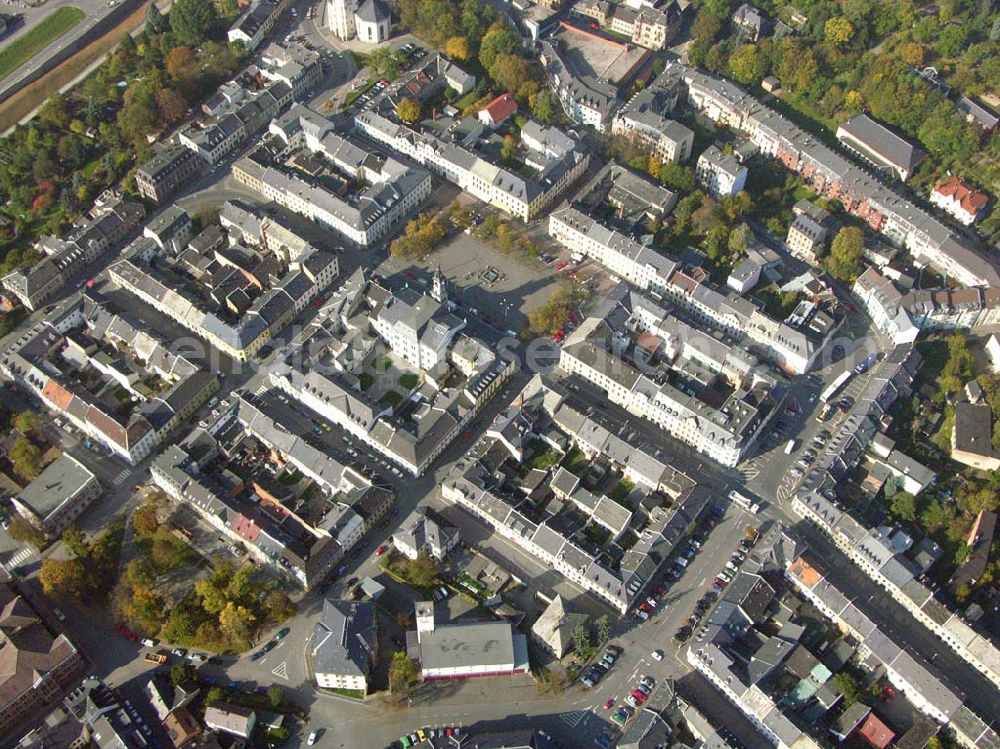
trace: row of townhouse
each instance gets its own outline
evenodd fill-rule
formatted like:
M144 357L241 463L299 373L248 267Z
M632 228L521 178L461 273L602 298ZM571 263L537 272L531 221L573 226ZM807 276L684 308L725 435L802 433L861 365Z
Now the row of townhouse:
M408 288L392 292L379 280L369 280L360 270L326 303L327 317L323 325L303 337L298 364L277 364L270 372L271 383L323 418L338 425L414 476L422 476L500 389L514 371L514 360L500 358L487 344L463 333L466 321L453 315L441 301ZM396 416L393 407L366 394L355 373L379 344L420 371L420 381L406 400L417 406L416 418L403 420ZM445 385L451 374L460 375L463 381L453 386Z
M625 137L650 149L651 153L662 163L683 163L692 156L694 140L694 132L675 120L666 118L664 114L672 111L676 105L678 93L675 87L656 85L664 78L660 77L654 84L635 93L613 118L612 134Z
M922 656L896 643L853 603L851 593L839 587L821 572L821 562L811 555L805 554L789 561L784 571L785 578L822 613L857 640L866 659L873 659L883 667L889 680L917 709L939 723L950 727L961 744L969 749L990 749L1000 744L1000 737L991 725L969 707L960 691L931 673Z
M798 515L811 521L828 536L862 570L940 639L996 685L1000 687L1000 652L988 637L977 632L956 613L937 600L935 591L925 583L920 569L901 553L899 545L893 542L895 537L884 529L867 529L833 501L816 492L796 494L791 509Z
M159 276L154 264L161 252L153 240L143 237L133 243L124 258L109 267L109 276L114 283L206 341L219 351L237 361L246 362L255 356L274 334L290 322L339 275L339 261L336 255L311 247L288 264L288 271L278 284L258 296L244 314L233 321L204 306L204 300L192 297L191 292L173 286L170 280Z
M441 485L442 497L474 513L501 535L585 590L590 591L623 614L644 598L644 592L708 505L709 494L672 469L644 447L632 445L594 421L569 400L569 392L558 382L537 374L491 426L487 433L456 465ZM669 509L656 505L648 513L625 520L625 525L634 526L638 540L616 561L597 548L585 548L568 527L531 520L521 506L531 489L506 479L506 474L520 475L524 457L524 446L555 426L590 460L607 460L622 466L626 476L649 491L671 491L676 498ZM593 506L594 496L575 497L576 483L562 484L573 475L561 468L553 479L552 488L573 502ZM600 524L622 530L622 519L609 518Z
M173 353L166 344L126 317L98 292L86 289L83 295L72 300L16 340L0 358L0 370L40 398L48 408L68 421L91 439L134 466L143 460L178 426L186 421L219 387L219 378L181 355ZM97 377L112 388L118 388L136 405L125 410L109 406L110 395L94 394ZM89 370L93 375L85 385L76 372ZM111 354L98 343L108 344L124 354Z
M653 50L662 50L675 38L681 27L688 3L678 0L671 0L660 7L653 7L653 3L630 3L620 4L603 0L579 0L571 6L571 12L593 19L612 32L629 38L633 44Z
M350 140L327 130L320 139L308 136L303 139L304 145L350 179L361 180L368 185L346 197L332 191L321 182L315 182L271 160L262 149L239 160L233 167L233 176L266 198L335 232L358 247L369 247L376 243L431 195L432 187L431 175L427 170L408 166L394 159L379 157Z
M232 542L245 546L256 561L265 564L307 590L324 582L331 570L369 533L389 516L394 500L393 492L377 487L352 468L343 465L265 414L247 396L235 395L220 403L218 418L194 429L181 443L169 446L150 466L153 481L176 502L187 505ZM305 519L279 497L269 496L264 474L236 475L227 464L245 445L249 437L267 450L268 460L281 466L290 465L307 477L328 498L327 509L320 518ZM241 496L251 489L258 497L256 501ZM263 469L260 460L250 467Z
M109 191L98 198L93 209L78 220L64 238L44 237L37 242L35 248L43 257L29 267L16 269L2 279L3 287L29 309L35 310L49 302L70 283L79 277L103 254L120 245L136 232L146 215L145 210L140 204L124 199Z
M608 399L634 414L650 421L675 438L724 465L736 466L781 408L785 388L749 354L698 333L663 309L651 315L656 305L636 298L622 286L609 298L609 302L585 321L564 341L560 353L560 369L581 376L607 393ZM690 374L692 381L707 382L708 400L683 380ZM714 384L722 379L732 390L719 404ZM737 373L731 368L734 358L750 369Z
M222 85L212 97L202 105L202 110L208 117L207 121L188 124L178 132L178 142L193 151L208 164L217 165L233 153L253 135L265 127L282 111L294 101L303 98L307 91L319 83L322 77L322 67L318 54L295 45L286 47L272 44L263 52L260 66L250 66L235 79Z
M699 268L689 272L675 261L606 226L572 206L563 206L549 215L548 234L574 252L579 252L595 260L614 274L665 302L676 304L701 321L739 339L747 338L756 349L787 371L799 374L810 371L827 342L839 327L840 323L812 302L804 300L786 321L774 320L750 301L731 290L714 288Z
M566 115L575 123L593 127L600 132L606 131L608 123L618 104L618 89L609 82L591 76L579 77L574 75L555 42L550 40L542 40L539 59L544 69L548 80Z
M449 128L443 118L438 119L444 136L418 131L371 110L364 110L355 117L355 129L375 141L386 145L447 179L484 202L524 221L529 221L539 216L577 179L587 170L590 157L575 140L554 128L542 128L530 122L526 125L542 133L544 137L522 140L526 150L525 163L529 177L489 161L477 153L476 144L485 132L483 125L472 126L471 131L450 139L462 123L456 122Z
M1000 324L1000 289L992 287L972 287L960 289L913 289L903 293L892 279L870 266L855 282L853 290L862 302L877 327L897 344L913 342L921 330L943 330L965 328L975 331Z
M915 205L867 171L839 154L774 110L762 104L734 83L673 62L663 74L684 87L689 103L715 122L723 124L746 134L764 155L776 158L788 168L801 174L817 192L830 199L840 201L848 212L861 218L873 229L909 251L917 264L931 265L965 286L1000 286L1000 273L991 257L970 247L954 232L928 212Z

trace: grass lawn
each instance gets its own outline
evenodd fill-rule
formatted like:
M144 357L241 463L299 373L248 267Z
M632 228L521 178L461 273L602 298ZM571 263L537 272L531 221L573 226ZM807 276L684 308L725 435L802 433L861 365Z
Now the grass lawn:
M473 89L455 101L452 106L461 111L474 103L484 95L477 95L476 90Z
M302 478L302 474L293 468L280 475L278 479L280 484L284 486L292 486L298 483Z
M573 447L567 455L563 464L566 469L579 477L585 471L587 466L586 461L583 455L578 449Z
M611 499L620 504L624 504L624 502L633 488L634 488L634 483L623 477L615 488L609 495Z
M367 83L352 91L348 92L344 100L344 106L349 107L363 95L372 88L378 79L372 78Z
M321 691L331 694L359 701L363 700L365 696L363 691L338 688L321 688Z
M543 470L550 467L558 462L560 456L558 452L551 448L533 454L529 463L530 468Z
M385 392L379 400L382 402L394 407L401 401L402 397L399 393L393 390Z
M417 384L419 380L418 374L410 373L405 373L400 376L398 381L401 387L407 390L412 390Z
M26 33L0 50L0 80L5 79L26 62L58 38L65 34L83 20L85 16L83 11L75 7L65 6L54 11Z

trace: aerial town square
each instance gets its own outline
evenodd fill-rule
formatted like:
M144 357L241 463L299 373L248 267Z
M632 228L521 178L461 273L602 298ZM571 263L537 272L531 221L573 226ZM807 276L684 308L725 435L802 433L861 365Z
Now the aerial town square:
M1000 2L993 0L321 0L1 0L0 14L0 749L1000 749Z

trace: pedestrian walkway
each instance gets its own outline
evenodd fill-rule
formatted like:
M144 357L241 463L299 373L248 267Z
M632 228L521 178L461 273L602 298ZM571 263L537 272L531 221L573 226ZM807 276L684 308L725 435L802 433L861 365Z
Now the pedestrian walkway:
M12 568L16 568L29 559L37 553L32 549L28 548L22 548L12 555L7 565Z
M574 728L588 716L589 711L581 710L565 713L559 715L560 720L565 723L571 728Z

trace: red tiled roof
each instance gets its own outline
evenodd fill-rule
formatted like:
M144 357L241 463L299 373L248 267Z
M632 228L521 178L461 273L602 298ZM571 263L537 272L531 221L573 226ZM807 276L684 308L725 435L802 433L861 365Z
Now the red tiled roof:
M858 731L861 736L865 738L867 742L877 749L883 749L893 742L895 735L874 713L870 713Z
M57 409L61 411L67 410L73 398L73 394L53 378L50 378L43 388L42 395L48 401Z
M983 193L962 182L957 176L953 175L947 179L936 184L934 190L942 196L956 199L960 204L963 210L970 214L976 214L988 203L988 197Z
M232 526L233 531L246 540L252 543L255 542L261 531L260 526L252 519L240 513L234 520Z
M485 106L484 109L490 116L494 122L500 122L517 111L517 104L510 93L504 93Z

